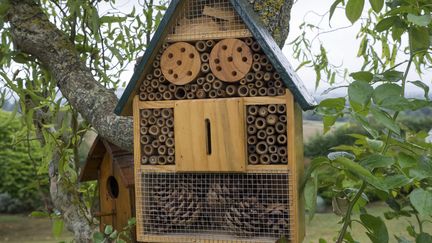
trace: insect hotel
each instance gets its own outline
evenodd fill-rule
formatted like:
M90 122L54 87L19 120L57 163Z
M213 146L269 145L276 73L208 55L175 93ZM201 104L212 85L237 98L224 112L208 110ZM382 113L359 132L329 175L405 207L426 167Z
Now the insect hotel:
M298 187L303 171L302 110L311 108L315 103L271 36L264 28L246 0L173 0L120 101L116 111L120 115L134 115L134 157L137 233L137 240L143 242L274 242L283 236L291 242L301 242L304 234L303 218L304 210Z

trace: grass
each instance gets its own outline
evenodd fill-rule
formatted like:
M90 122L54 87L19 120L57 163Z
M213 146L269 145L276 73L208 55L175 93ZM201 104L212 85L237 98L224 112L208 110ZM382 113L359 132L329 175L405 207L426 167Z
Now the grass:
M51 223L49 219L43 218L33 218L23 215L0 215L0 242L20 242L24 243L49 242L58 242L62 241L69 242L72 240L72 233L65 231L60 239L54 239L51 233ZM312 221L306 223L306 230L307 234L304 242L308 243L312 242L317 243L320 238L324 239L328 242L333 242L336 236L338 231L341 227L338 222L341 218L329 212L327 213L317 214ZM397 220L385 221L389 232L390 242L397 242L393 235L404 236L410 240L406 232L406 227L411 223L416 226L416 221L412 218L402 218ZM363 228L360 224L354 222L352 232L354 239L362 243L371 241L367 237ZM368 212L374 215L379 215L384 219L383 214L388 208L382 203L376 203L368 208ZM426 224L424 230L432 234L432 224ZM358 218L357 214L354 218Z

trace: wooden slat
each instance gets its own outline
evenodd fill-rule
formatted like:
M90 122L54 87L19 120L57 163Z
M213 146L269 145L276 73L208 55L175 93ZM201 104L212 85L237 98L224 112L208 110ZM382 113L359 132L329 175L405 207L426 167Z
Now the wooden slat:
M247 167L246 171L249 172L253 173L258 172L274 173L278 174L282 173L286 173L288 172L288 168L287 165L283 164L264 165L259 164L257 165L247 165Z
M242 99L238 98L231 99L220 99L196 101L180 101L176 103L174 110L174 116L176 159L176 167L177 171L188 172L233 172L245 171L246 159L244 109ZM211 131L208 131L208 125Z
M171 34L167 36L166 41L169 42L186 41L207 40L213 39L213 40L217 39L236 38L241 38L252 37L252 34L247 30L231 30L229 31L220 31L209 33L197 35L181 35Z
M203 243L275 243L276 240L273 238L267 238L263 237L255 238L250 238L234 239L233 236L223 235L211 236L200 234L187 234L182 235L176 234L171 236L169 235L164 235L166 236L148 234L143 237L143 242L162 243L198 243L196 242Z
M175 104L176 101L143 101L145 102L138 101L138 109L152 109L169 108L173 108Z
M142 171L153 172L158 172L163 173L168 172L166 173L172 172L176 172L176 166L174 165L139 165Z
M285 104L286 102L286 97L284 96L277 96L275 97L244 97L243 100L244 104L247 105L257 105L276 104ZM289 92L288 89L287 91Z

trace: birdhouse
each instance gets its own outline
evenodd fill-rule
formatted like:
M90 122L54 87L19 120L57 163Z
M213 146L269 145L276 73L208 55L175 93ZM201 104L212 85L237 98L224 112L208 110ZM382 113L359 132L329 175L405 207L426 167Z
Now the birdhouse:
M99 210L93 215L100 218L100 229L102 233L106 225L110 225L118 231L122 231L128 224L128 220L135 215L135 205L134 174L133 155L131 152L125 151L97 136L92 146L84 166L81 171L80 177L80 181L88 181L97 180L99 191Z
M173 0L116 108L118 114L134 116L134 156L137 233L137 240L143 242L274 242L282 236L292 242L301 242L304 234L304 207L299 190L299 184L303 171L302 110L311 108L315 103L271 36L245 0Z

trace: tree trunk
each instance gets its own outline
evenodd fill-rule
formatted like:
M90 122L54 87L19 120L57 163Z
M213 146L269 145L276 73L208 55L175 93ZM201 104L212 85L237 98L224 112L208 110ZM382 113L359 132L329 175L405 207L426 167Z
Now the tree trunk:
M10 0L11 6L6 17L10 25L11 36L17 49L25 53L33 55L50 71L57 81L58 88L74 108L95 128L99 135L120 147L126 150L133 150L133 125L132 118L114 115L113 111L118 101L114 93L106 88L96 81L91 72L80 59L74 45L63 32L50 22L40 7L34 0ZM76 189L71 187L58 178L58 154L50 165L50 190L54 206L61 211L68 228L73 231L77 242L91 242L92 226L88 220L86 210L82 210L84 206L79 199ZM293 0L248 0L252 5L274 37L277 43L282 47L288 35L290 14Z

